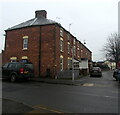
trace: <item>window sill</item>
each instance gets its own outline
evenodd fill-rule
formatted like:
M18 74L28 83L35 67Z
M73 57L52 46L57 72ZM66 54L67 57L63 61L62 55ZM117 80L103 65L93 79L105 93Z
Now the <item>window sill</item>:
M63 53L65 51L59 51Z
M21 50L25 51L23 50L29 50L27 48L25 48Z
M63 38L63 35L61 35L59 36Z

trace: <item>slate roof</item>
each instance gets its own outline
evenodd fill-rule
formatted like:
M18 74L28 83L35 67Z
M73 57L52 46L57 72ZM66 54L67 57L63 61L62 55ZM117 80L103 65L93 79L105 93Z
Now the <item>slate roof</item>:
M22 23L7 29L7 30L11 30L20 28L32 26L39 25L43 25L54 24L58 24L58 23L52 20L44 18L44 17L41 16L39 17L34 18Z

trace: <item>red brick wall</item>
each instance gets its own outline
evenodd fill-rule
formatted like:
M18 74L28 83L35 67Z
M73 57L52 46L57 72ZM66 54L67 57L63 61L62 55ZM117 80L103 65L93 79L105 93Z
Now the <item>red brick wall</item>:
M74 46L76 46L76 50L75 54L77 54L73 57L79 60L82 58L88 58L86 59L91 60L91 55L92 57L91 53L87 47L85 46L74 37L75 36L70 35L70 39L68 42L67 34L69 33L63 29L63 38L62 36L63 40L64 46L63 45L64 49L62 53L60 50L60 27L57 27L57 32L56 43L57 59L56 58L57 67L56 67L58 72L59 70L60 72L60 56L61 54L64 58L63 57L64 61L63 59L64 63L64 68L63 66L64 70L67 69L68 69L68 57L72 58L72 54L71 50L73 49L70 50L70 54L68 54L68 49L67 45L68 47L68 43L69 41L72 47L73 46L73 42L75 38L75 42ZM81 53L81 49L82 51L82 56ZM79 47L79 51L78 49ZM78 55L79 53L79 57Z
M81 58L87 58L88 60L92 60L92 54L89 50L85 45L81 44L82 48L81 46L82 53L81 54Z
M7 31L6 36L7 34L6 39L6 49L3 56L3 64L7 62L10 62L10 57L17 57L18 59L18 61L20 61L22 56L27 56L30 62L32 62L34 64L35 72L36 77L38 74L38 58L39 46L38 44L40 36L40 31L39 27L28 27L30 28L25 28L9 31ZM23 36L27 36L29 37L28 40L28 50L23 50Z
M62 53L60 50L60 26L56 25L47 25L45 26L37 26L24 28L8 31L7 30L6 36L6 49L3 56L3 64L10 61L10 57L17 57L18 59L18 61L20 61L22 56L28 56L30 63L31 61L34 65L35 71L35 76L39 76L39 47L41 51L40 56L40 75L44 77L45 76L47 75L47 69L50 69L51 75L53 77L54 77L56 72L57 74L60 70L60 57L62 54L64 61L64 66L63 68L64 70L68 68L68 57L72 57L72 53L70 49L70 54L68 54L68 37L67 39L68 32L63 29L63 37L64 48ZM77 39L75 43L76 49L76 55L75 57L76 59L85 58L91 59L91 53L83 44L79 43L79 47L80 57L78 57L78 49L77 51L78 45L78 41ZM28 36L28 50L23 50L23 36ZM70 41L69 41L71 45L73 44L74 36L70 35ZM81 54L81 49L83 50L82 55ZM82 44L82 48L81 46ZM87 56L86 54L87 52Z
M41 31L42 35L41 33L41 76L46 76L47 74L47 69L50 69L51 74L53 75L54 73L55 59L55 41L56 37L55 30L55 25L50 25L46 26L42 26Z
M56 28L56 42L55 40L56 44L55 50L56 48L55 52L56 56L56 62L55 63L56 65L55 70L57 74L60 70L60 54L61 56L60 47L60 27L58 26L54 27Z
M39 74L39 43L39 39L41 39L41 46L40 51L41 49L40 62L40 75L42 76L46 76L46 70L49 69L51 70L52 74L54 74L54 68L56 64L55 63L55 49L56 45L55 40L57 36L58 35L54 32L56 31L57 33L57 28L55 31L55 25L47 25L49 26L33 27L25 28L9 31L7 31L6 35L6 49L4 53L3 60L3 64L9 62L10 62L10 57L17 57L18 61L20 61L22 56L26 56L30 59L28 60L34 64L35 72L35 76L38 76ZM27 36L29 37L28 44L28 50L23 50L23 36ZM59 66L59 61L58 64ZM56 52L57 54L57 51Z

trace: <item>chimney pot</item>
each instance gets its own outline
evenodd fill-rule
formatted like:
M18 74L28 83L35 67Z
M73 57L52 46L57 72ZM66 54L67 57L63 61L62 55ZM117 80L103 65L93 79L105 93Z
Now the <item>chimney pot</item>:
M42 16L42 17L47 18L47 12L44 10L38 10L36 11L35 12L35 17L38 18Z

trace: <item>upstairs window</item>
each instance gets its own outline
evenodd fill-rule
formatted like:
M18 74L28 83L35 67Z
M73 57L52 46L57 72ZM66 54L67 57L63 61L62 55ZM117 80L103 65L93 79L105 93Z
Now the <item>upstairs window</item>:
M74 44L76 44L76 40L74 38Z
M60 28L60 36L63 37L63 30L64 29Z
M76 55L76 46L72 47L74 48L73 51L75 57Z
M23 39L23 50L29 49L28 48L28 36L24 36Z
M70 54L70 43L68 41L68 54Z
M60 38L60 51L63 52L63 40L64 39Z
M80 50L78 46L77 51L78 58L80 55Z
M68 41L70 41L70 34L68 32L67 37Z

